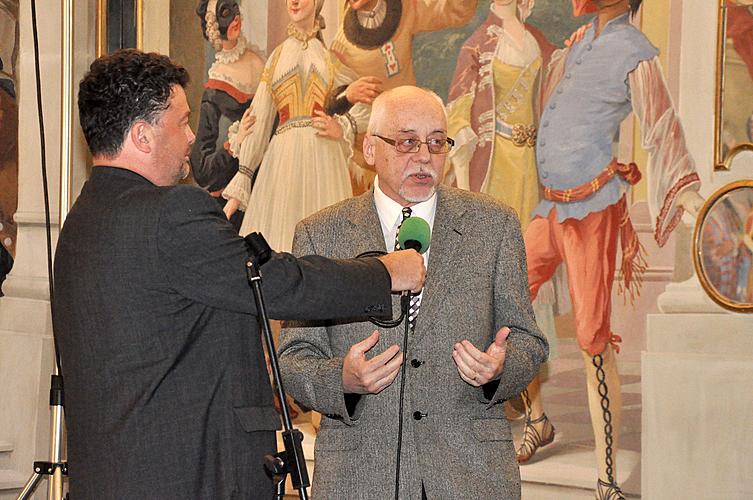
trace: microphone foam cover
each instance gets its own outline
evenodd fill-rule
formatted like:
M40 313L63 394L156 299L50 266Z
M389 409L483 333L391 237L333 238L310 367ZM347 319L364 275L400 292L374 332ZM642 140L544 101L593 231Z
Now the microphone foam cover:
M398 234L398 240L401 248L405 249L412 248L422 254L428 250L431 238L431 230L428 223L423 218L412 216L403 221Z

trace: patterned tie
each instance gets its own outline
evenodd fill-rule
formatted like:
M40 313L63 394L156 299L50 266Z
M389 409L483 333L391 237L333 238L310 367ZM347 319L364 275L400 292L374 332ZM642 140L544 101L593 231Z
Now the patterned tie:
M400 250L401 248L399 242L399 231L402 224L406 219L410 217L412 213L412 209L409 207L402 207L402 219L396 231L395 238L394 250Z
M411 299L408 314L409 325L411 333L415 330L416 321L421 301L421 294L410 297ZM405 220L411 216L412 212L411 207L404 207L402 210L403 217L399 226L396 232L395 241L395 250L400 250L399 237L399 230Z

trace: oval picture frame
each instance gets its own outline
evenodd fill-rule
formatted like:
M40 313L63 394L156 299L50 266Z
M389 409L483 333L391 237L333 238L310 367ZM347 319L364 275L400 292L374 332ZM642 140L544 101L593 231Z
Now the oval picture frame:
M693 239L694 265L702 287L712 300L721 306L732 311L749 313L753 312L753 179L733 182L722 187L709 197L701 210L696 222Z

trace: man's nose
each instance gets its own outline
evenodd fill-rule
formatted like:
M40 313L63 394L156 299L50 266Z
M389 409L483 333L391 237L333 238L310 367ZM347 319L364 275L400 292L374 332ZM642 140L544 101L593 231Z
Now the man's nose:
M428 144L424 143L419 143L419 149L413 154L414 158L418 159L425 162L429 161L431 157L431 154L428 148Z

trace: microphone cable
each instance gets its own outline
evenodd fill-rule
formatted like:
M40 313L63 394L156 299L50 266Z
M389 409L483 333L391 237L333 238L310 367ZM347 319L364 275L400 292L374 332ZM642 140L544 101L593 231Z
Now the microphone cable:
M32 29L33 41L36 94L40 140L41 170L44 200L46 235L48 280L51 316L54 316L54 290L51 225L49 191L46 161L46 153L45 130L42 101L40 72L38 31L36 7L36 1L32 0L31 5ZM58 342L53 323L52 333L56 368L62 385L62 368L58 346Z
M396 466L395 489L395 500L399 500L399 492L400 470L403 428L404 410L404 400L405 382L407 358L407 347L408 337L410 330L410 324L408 312L413 294L410 292L405 292L401 294L401 315L395 320L380 320L374 317L368 317L369 321L378 326L385 328L394 328L404 322L404 330L402 346L402 351L404 355L404 359L401 366L400 388L398 414L398 425ZM388 252L380 251L367 251L357 255L356 258L373 257L378 257L386 254Z
M384 328L394 328L400 325L406 316L410 304L411 294L407 292L401 295L400 315L397 319L391 320L382 320L372 316L368 316L368 320L375 325ZM373 251L367 251L357 255L356 258L375 257L386 255L388 252L372 250Z

